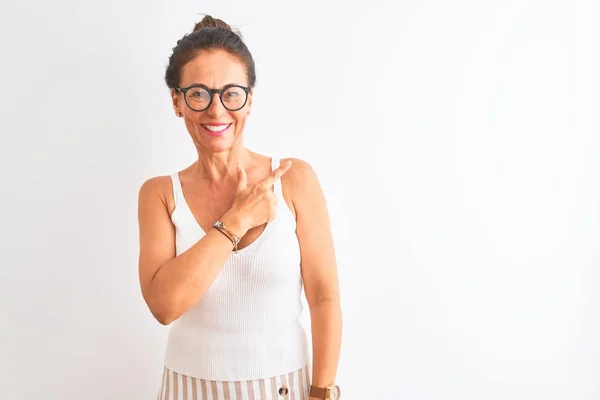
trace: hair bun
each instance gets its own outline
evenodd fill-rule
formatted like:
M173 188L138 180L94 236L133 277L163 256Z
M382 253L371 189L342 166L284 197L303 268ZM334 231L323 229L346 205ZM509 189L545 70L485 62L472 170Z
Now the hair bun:
M214 18L209 15L205 15L201 21L195 24L193 31L194 32L198 31L203 28L222 28L232 31L231 27L221 19Z

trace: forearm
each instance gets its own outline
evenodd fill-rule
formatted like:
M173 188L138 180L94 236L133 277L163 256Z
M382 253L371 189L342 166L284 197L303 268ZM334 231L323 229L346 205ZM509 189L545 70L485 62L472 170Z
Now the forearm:
M339 359L341 345L342 329L342 315L339 301L333 300L327 300L321 302L310 309L311 319L311 326L313 350L313 362L312 383L314 386L323 387L329 386L335 382Z
M150 308L155 317L163 324L168 325L179 317L200 300L203 295L213 282L227 259L231 253L233 246L232 242L220 232L215 229L210 229L204 237L182 254L163 265L157 272L150 284Z

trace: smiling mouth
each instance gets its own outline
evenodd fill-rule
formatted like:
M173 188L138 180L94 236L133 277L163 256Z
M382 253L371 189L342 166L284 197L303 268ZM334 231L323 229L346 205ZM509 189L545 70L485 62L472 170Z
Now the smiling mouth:
M219 136L231 126L231 124L220 124L216 125L208 124L202 124L203 128L205 128L207 132L208 133L214 136Z

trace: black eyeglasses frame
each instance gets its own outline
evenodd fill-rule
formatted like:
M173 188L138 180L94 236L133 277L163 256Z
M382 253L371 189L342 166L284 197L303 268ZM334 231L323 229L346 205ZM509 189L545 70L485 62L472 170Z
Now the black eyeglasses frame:
M184 100L187 106L193 111L200 112L204 111L210 107L212 103L215 94L218 94L221 103L227 110L232 111L237 111L243 108L246 104L248 100L248 95L252 89L238 84L229 84L225 86L221 89L211 89L206 86L202 84L193 84L189 86L182 88L173 88L184 95ZM201 88L207 91L211 94L208 104L205 108L199 110L191 107L187 100L187 92L194 88ZM223 92L233 87L241 88L246 94L245 100L243 104L238 108L234 109L227 107L223 101L222 96Z

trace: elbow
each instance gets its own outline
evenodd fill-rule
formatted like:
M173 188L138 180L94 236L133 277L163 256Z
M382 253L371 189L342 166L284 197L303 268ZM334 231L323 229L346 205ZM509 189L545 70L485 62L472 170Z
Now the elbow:
M339 297L327 297L325 298L318 298L308 300L308 304L310 309L323 308L331 308L339 310L341 313L341 305Z
M179 306L180 302L177 296L160 294L152 287L146 287L146 290L142 290L142 295L149 310L153 317L162 325L167 326L174 322L181 314Z
M166 326L170 325L170 324L176 320L176 316L175 318L172 313L166 312L160 312L156 311L158 312L152 312L152 313L154 317L161 325Z
M146 293L145 299L149 309L155 319L162 325L168 326L182 316L197 300L185 296L180 293L180 291L173 290L166 293L160 293L156 290L151 292L150 291Z
M167 326L174 322L180 315L177 308L173 305L161 304L154 303L156 304L149 304L149 308L154 318L162 325Z

